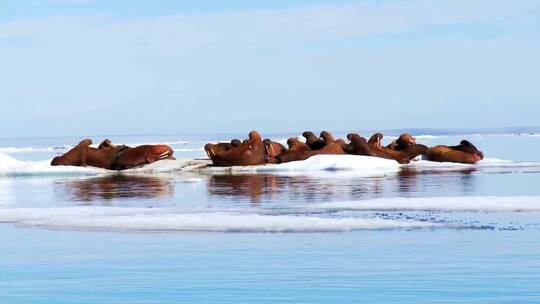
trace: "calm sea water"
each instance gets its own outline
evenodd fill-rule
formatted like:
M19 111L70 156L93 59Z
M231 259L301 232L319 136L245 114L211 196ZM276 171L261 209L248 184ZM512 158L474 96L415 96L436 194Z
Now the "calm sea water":
M77 142L78 138L28 138L0 139L0 154L11 157L0 162L0 218L0 303L348 303L352 302L403 303L540 303L540 153L540 137L526 132L522 134L493 134L420 136L419 141L428 145L457 143L461 138L468 138L494 160L479 166L444 166L418 165L393 173L365 175L360 172L296 172L292 174L214 174L195 172L168 172L156 174L54 174L43 172L39 161L49 159ZM110 136L115 142L133 144L166 142L174 147L178 158L202 158L204 142L226 139L230 136ZM272 134L273 139L287 138L288 134Z

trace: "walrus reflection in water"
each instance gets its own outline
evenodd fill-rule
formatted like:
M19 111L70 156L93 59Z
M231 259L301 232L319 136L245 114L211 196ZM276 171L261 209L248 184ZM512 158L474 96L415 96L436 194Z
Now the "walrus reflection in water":
M265 164L265 148L261 137L258 132L252 130L249 134L249 139L238 146L225 151L219 151L210 156L213 163L218 166L237 166L258 165Z
M109 175L97 177L80 179L70 179L62 180L54 184L55 186L55 192L62 196L62 199L68 198L72 201L92 202L93 201L113 200L127 198L133 199L142 198L160 198L164 199L173 196L174 186L166 179L152 176L128 175L115 175Z
M265 196L269 197L279 192L279 188L278 181L279 177L271 174L248 174L244 175L213 175L209 176L207 190L210 195L215 196L222 196L228 198L233 197L248 198L252 203L256 204L260 203Z
M84 167L89 166L113 170L121 170L140 166L145 164L149 164L159 160L168 159L174 159L173 155L173 151L168 145L144 145L133 148L125 146L117 146L111 143L110 140L106 140L97 148L90 147L92 140L86 138L76 146L61 156L55 157L51 162L52 167L61 165L68 166L80 166Z

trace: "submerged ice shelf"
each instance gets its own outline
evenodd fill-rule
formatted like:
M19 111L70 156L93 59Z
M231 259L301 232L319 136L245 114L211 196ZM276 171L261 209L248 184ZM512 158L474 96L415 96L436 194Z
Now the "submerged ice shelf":
M40 227L48 229L141 232L177 232L188 231L211 232L330 232L361 230L409 229L491 229L499 225L487 214L519 214L540 212L540 196L507 196L501 197L480 196L470 197L391 198L356 201L331 202L302 205L289 205L286 211L274 209L270 206L253 209L217 206L144 208L138 207L79 206L52 208L2 208L0 214L0 222L31 227ZM463 217L464 211L470 215ZM510 227L516 227L513 222Z

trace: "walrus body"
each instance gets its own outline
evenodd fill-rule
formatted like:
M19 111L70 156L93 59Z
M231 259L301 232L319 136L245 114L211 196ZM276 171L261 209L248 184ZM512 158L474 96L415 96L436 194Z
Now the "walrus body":
M336 141L334 137L330 133L326 131L321 131L321 138L324 145L322 148L315 150L310 151L300 156L300 160L304 160L316 155L327 154L345 154L344 149L343 151L342 143Z
M117 155L117 150L111 147L98 149L90 147L93 142L89 139L85 139L76 146L61 156L55 157L51 162L51 166L80 166L84 167L89 166L107 169L113 169L116 153Z
M316 136L313 132L309 131L302 132L302 136L306 138L306 143L312 151L318 150L324 147L325 145L324 141L320 138Z
M278 163L284 163L294 161L301 160L302 155L306 153L312 151L307 144L300 141L296 138L291 138L287 141L288 147L289 147L287 151L277 156L276 159Z
M421 155L426 156L429 148L427 146L420 144L415 144L402 148L404 149L397 151L406 155L411 160L415 159L417 156Z
M442 162L449 162L469 164L473 164L483 159L485 155L480 151L471 143L465 140L462 140L459 146L447 146L441 145L429 148L427 154L427 159L431 161Z
M165 145L142 145L134 148L130 148L119 153L116 156L114 164L114 169L118 170L122 170L137 167L143 165L152 163L160 160L169 159L174 160L173 151L169 146Z
M98 147L97 149L102 150L114 150L118 152L121 152L130 148L129 146L123 145L118 146L112 143L110 139L105 139Z
M410 162L410 159L407 154L383 146L382 143L383 133L376 133L369 139L368 144L372 150L379 150L381 152L380 155L385 155L384 158L390 158L395 160L401 164L405 164ZM373 152L377 154L377 151Z
M334 142L326 145L322 148L318 150L314 151L310 151L300 156L300 160L304 160L316 155L329 154L345 154L343 149L341 145L338 143Z
M232 142L226 143L221 143L213 144L209 143L204 146L204 148L209 158L211 158L218 153L222 151L227 151L239 146L242 145L242 141L238 139L234 139L230 141Z
M382 158L389 159L394 159L390 155L379 149L375 148L368 144L368 142L366 139L355 133L351 133L346 137L351 141L352 149L351 154L369 156Z
M251 131L249 134L249 140L246 141L239 146L226 151L220 151L210 157L215 166L237 166L258 165L265 164L265 148L262 140L259 134L255 131Z
M51 162L52 166L64 165L65 166L89 166L113 170L121 170L151 163L163 159L172 159L173 150L169 147L165 145L145 145L133 148L125 146L117 146L112 144L109 140L105 140L98 148L93 148L89 146L93 143L90 139L85 139L76 146L62 156L55 157Z

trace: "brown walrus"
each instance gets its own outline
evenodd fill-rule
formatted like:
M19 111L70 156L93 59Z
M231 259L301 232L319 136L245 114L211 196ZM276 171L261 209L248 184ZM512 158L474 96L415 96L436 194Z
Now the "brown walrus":
M276 159L278 163L282 163L300 160L302 155L312 150L309 147L306 143L302 142L296 138L289 138L287 142L288 146L289 147L287 151L277 156Z
M321 131L321 141L323 142L324 146L318 150L312 151L307 152L300 156L300 160L304 160L308 158L316 155L327 154L345 154L341 143L336 142L335 138L327 131Z
M57 166L61 165L66 166L81 166L83 167L90 166L107 169L113 169L115 158L118 152L117 150L110 147L106 149L102 147L102 149L91 148L92 140L86 138L73 148L61 156L54 157L50 164L53 166Z
M221 151L226 151L238 146L242 145L242 141L238 139L234 139L230 141L232 142L226 143L221 143L213 144L209 143L204 146L206 153L210 159L217 153Z
M134 148L130 148L122 151L117 154L115 158L114 165L114 169L118 170L122 170L136 167L147 164L150 164L157 161L167 159L173 160L176 159L172 156L174 152L168 145L142 145Z
M63 155L54 158L51 162L52 166L64 165L68 166L90 166L112 170L121 170L147 164L163 159L174 159L172 156L173 152L171 148L165 145L145 145L134 148L130 148L125 146L116 146L107 140L102 143L101 148L91 148L92 140L86 139Z
M373 149L379 150L386 154L392 159L396 160L397 162L401 164L405 164L410 162L410 160L409 156L401 151L397 151L392 149L387 148L382 145L382 140L384 136L382 133L376 133L368 140L368 145Z
M313 151L318 150L324 147L325 145L324 141L320 138L316 136L313 132L309 131L306 131L302 133L302 137L306 138L306 143L310 148Z
M259 133L255 131L251 131L249 134L249 139L242 143L240 146L234 147L226 151L219 151L210 157L213 163L218 166L237 166L260 165L265 163L265 149L264 144Z
M360 155L376 157L396 160L390 156L390 155L379 149L375 148L368 144L368 142L366 139L355 133L351 133L346 136L351 142L353 148L351 153L355 155ZM408 163L408 157L405 162Z
M275 142L270 139L265 139L263 142L265 146L265 152L267 157L272 159L277 157L279 155L287 151L287 150L281 143Z
M344 152L344 153L348 154L352 154L353 152L353 145L350 143L346 143L346 141L342 139L337 139L335 142L341 146Z
M454 146L447 146L441 145L429 148L427 154L427 159L431 161L444 162L449 162L469 164L473 164L485 158L483 152L479 151L473 144L466 140L461 140L460 145Z
M420 155L427 155L428 147L424 145L418 144L416 143L416 139L410 134L405 133L400 135L398 139L394 140L391 144L387 146L385 151L398 151L407 155L407 157L411 160L415 158Z
M109 139L105 139L98 147L98 149L103 150L107 150L114 149L118 152L122 152L121 151L131 148L129 146L123 145L118 146L112 143L113 142Z
M416 144L416 139L411 135L407 133L403 133L395 140L390 143L386 148L389 148L395 150L400 151L404 149L409 146Z

